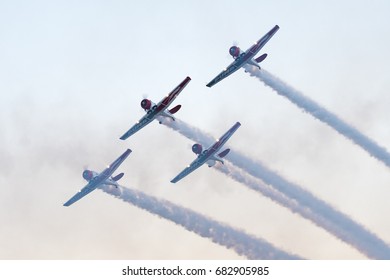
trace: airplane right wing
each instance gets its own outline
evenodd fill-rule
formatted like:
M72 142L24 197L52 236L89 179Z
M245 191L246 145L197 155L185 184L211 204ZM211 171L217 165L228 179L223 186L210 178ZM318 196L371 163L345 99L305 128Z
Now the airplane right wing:
M244 53L249 57L247 58L251 58L257 54L272 37L279 29L279 27L280 26L276 25L274 27L261 38Z
M165 110L175 99L179 94L187 85L191 80L191 78L187 76L172 92L158 103L157 106L156 110L159 111Z
M127 149L125 152L112 163L100 174L103 175L104 179L105 180L109 178L122 163L128 156L132 151L131 149Z

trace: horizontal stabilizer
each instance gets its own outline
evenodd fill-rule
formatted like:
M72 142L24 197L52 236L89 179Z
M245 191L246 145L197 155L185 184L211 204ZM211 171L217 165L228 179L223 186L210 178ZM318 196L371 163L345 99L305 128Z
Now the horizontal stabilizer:
M121 179L124 175L124 173L121 173L119 174L114 177L112 177L113 182L114 181L117 181Z
M222 158L226 156L230 151L230 149L227 149L222 152L217 155Z
M182 105L178 105L173 108L169 110L169 113L174 114L178 111L180 110L181 106Z
M263 61L267 56L266 52L265 54L262 55L255 59L256 62L259 63Z

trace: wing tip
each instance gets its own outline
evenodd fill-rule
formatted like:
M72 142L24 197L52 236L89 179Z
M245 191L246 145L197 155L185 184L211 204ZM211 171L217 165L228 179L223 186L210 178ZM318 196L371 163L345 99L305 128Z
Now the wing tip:
M179 86L185 88L183 87L187 86L187 84L191 81L191 77L187 76L181 83Z
M126 157L130 155L132 152L133 151L129 148L127 149L126 150L123 154L123 156L127 156Z

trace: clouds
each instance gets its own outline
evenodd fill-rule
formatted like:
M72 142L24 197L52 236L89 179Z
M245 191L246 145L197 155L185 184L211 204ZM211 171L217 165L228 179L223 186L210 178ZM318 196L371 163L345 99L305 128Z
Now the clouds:
M142 188L146 193L167 199L218 220L242 228L275 244L309 258L363 258L360 254L286 210L242 187L232 180L210 169L199 169L197 176L179 186L171 186L168 181L192 159L191 142L155 123L125 142L118 140L119 136L143 114L139 104L144 93L156 101L171 90L188 74L193 80L174 103L183 105L178 117L216 136L235 121L240 121L243 125L228 144L230 149L242 151L269 164L272 169L307 188L373 231L389 242L390 223L381 215L387 211L389 172L381 164L322 124L314 120L242 72L238 72L211 90L204 85L231 61L227 51L234 39L244 48L276 24L282 27L264 49L269 55L263 66L339 115L384 146L388 148L387 69L389 60L388 3L374 2L369 6L354 2L310 4L304 1L288 3L218 2L185 2L175 1L160 3L105 2L27 3L14 1L0 4L0 61L0 165L2 234L0 238L1 258L116 258L208 258L238 258L234 254L140 210L121 204L98 192L73 209L62 210L62 202L85 184L80 175L84 165L98 172L118 154L128 147L134 151L121 170L125 173L122 184ZM35 247L27 244L41 245L40 254L34 254ZM100 232L97 238L89 238L87 232ZM178 239L183 247L173 248ZM240 204L233 208L238 197Z

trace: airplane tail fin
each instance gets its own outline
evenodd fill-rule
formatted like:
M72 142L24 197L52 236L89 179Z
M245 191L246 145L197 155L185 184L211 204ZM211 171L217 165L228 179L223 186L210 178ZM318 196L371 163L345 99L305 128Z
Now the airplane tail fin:
M216 161L218 161L223 164L224 164L223 156L224 158L230 151L230 149L227 149L217 155L213 155L207 162L208 167L211 167L215 165L216 163Z
M124 173L121 173L113 177L112 178L113 181L117 181L121 179L124 175Z
M178 105L173 108L169 110L169 113L174 114L178 111L180 110L181 106L182 105Z
M265 52L264 54L256 58L255 61L258 63L262 62L267 56L267 55Z
M226 156L230 151L230 149L227 149L217 155L220 156L218 157L222 158Z

